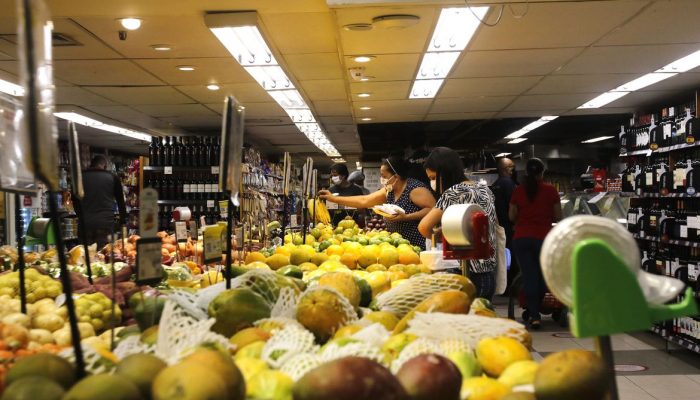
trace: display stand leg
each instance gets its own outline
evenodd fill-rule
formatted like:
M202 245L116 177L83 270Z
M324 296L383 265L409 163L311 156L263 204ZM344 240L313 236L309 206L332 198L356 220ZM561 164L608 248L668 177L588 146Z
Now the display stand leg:
M228 200L227 215L226 240L226 256L225 273L226 289L231 289L232 267L232 242L233 220L233 203L231 200L231 193L227 193Z
M608 394L604 400L617 400L619 399L616 381L616 377L614 367L614 358L610 336L600 336L594 338L596 352L602 359L605 365L606 371L606 375L608 378Z
M305 244L306 242L305 237L306 239L307 227L307 217L306 213L307 209L305 202L302 200L301 214L302 224L302 236L301 234L302 239L302 243Z
M116 325L114 320L116 313L116 303L115 299L116 295L116 276L114 250L114 244L113 240L110 240L112 243L110 255L111 273L112 273L111 280L111 294L110 298L111 302L111 312L110 321L112 322L110 332L110 351L114 350L115 333L115 329ZM125 247L121 250L125 251Z
M465 277L469 277L469 273L468 275L469 269L469 261L467 260L460 260L460 266L462 274Z
M78 327L78 321L74 304L71 280L69 274L60 224L58 219L59 215L58 210L58 206L55 192L50 191L48 196L50 212L53 223L57 252L60 268L60 278L65 296L65 302L67 310L72 343L74 350L76 366L76 374L79 380L85 376L85 364L82 349L80 342L80 333Z
M311 223L312 223L315 228L316 226L316 221L318 220L316 212L316 199L314 199L313 206L313 218L311 218Z
M19 194L15 194L14 202L15 204L15 224L17 241L18 259L19 289L21 312L26 315L27 312L26 296L25 275L24 244L24 232L21 215L20 196Z
M286 232L287 222L287 211L288 207L287 206L288 201L288 197L286 194L283 198L283 206L282 227L282 236L283 243L284 245L285 230Z
M77 196L73 196L76 200L74 202L78 218L78 223L79 237L84 249L85 257L85 263L88 282L92 285L93 283L93 279L91 270L91 266L89 252L89 246L86 233L84 220L84 216L82 210L82 206L79 200L77 200Z

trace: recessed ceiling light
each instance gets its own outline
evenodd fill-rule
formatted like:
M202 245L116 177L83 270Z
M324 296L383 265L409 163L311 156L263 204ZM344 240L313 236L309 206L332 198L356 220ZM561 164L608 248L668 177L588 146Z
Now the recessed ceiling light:
M193 66L185 65L184 65L177 66L177 68L182 71L194 71L195 69L195 67Z
M212 91L216 91L220 89L220 86L216 84L209 84L208 86L207 84L207 89L211 90Z
M376 57L373 56L358 56L354 58L354 61L360 63L366 63L370 61Z
M130 30L136 30L140 28L141 26L141 19L135 18L124 18L119 20L121 24L125 29Z
M372 29L374 25L367 23L351 23L353 24L348 24L343 26L343 29L349 31L368 31Z
M359 110L370 110L373 108L369 106L363 106L359 108L361 109Z
M384 15L373 18L373 25L379 28L388 29L404 29L416 25L420 21L420 17L413 15L408 15L399 14L395 15Z
M365 117L360 119L363 121L370 121L374 118L369 117Z
M156 44L151 46L154 50L159 51L169 51L173 48L169 45L165 44Z
M356 95L359 97L364 98L370 97L372 95L369 93L360 93Z

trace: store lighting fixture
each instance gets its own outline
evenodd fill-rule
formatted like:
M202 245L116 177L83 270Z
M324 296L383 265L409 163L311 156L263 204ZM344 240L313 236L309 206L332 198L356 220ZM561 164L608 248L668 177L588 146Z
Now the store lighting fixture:
M527 138L518 138L511 140L506 143L510 144L517 144L523 142L527 140Z
M558 116L544 116L518 130L513 132L505 137L504 139L517 139L526 134L558 118Z
M653 72L644 75L602 94L578 107L578 109L583 109L600 108L630 93L641 89L677 75L688 71L700 66L700 50L676 60Z
M208 90L215 91L219 90L220 88L220 86L216 84L210 84L206 86Z
M128 30L136 30L140 28L142 23L141 19L135 18L124 18L119 20L122 26L123 27Z
M181 66L177 66L177 70L178 69L181 71L194 71L195 69L195 67L194 66L184 65L179 65Z
M600 136L602 137L598 137L582 141L581 143L593 143L597 142L611 139L615 137L616 136Z
M367 98L371 96L371 94L369 93L361 93L357 94L358 97L363 98Z
M369 117L365 117L360 119L363 121L370 121L374 118Z
M342 158L332 158L331 160L335 163L346 163L346 160L345 159L341 157Z
M359 108L361 109L359 110L368 111L366 110L370 110L373 108L369 106L363 106Z
M156 51L169 51L173 48L169 45L165 44L155 44L157 45L152 45L151 48Z
M500 153L494 156L497 158L501 157L505 157L512 154L513 153L507 152L504 152Z
M370 81L370 80L376 78L373 76L363 76L360 80L361 82L365 82Z
M356 168L357 170L361 170L362 169L362 165L360 161L357 161L356 164Z
M0 92L2 92L16 97L20 97L24 95L24 88L21 86L5 80L0 79Z
M106 124L97 120L72 112L58 112L53 114L59 118L76 123L77 124L101 130L118 134L124 136L143 141L148 142L151 140L151 136L145 133L112 125Z
M206 13L204 22L232 56L255 80L284 110L302 133L318 148L331 158L342 156L329 140L310 108L274 56L259 27L257 12L223 12L221 13Z
M490 7L469 7L443 8L427 49L424 55L412 88L409 94L409 99L434 98L462 52L468 45Z
M358 63L365 63L369 62L375 58L374 56L358 56L354 58L354 61Z

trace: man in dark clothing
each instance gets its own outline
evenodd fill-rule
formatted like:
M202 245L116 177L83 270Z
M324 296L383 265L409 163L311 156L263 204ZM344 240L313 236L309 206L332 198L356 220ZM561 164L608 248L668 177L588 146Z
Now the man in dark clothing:
M425 135L422 134L412 137L410 146L411 152L406 159L410 167L406 178L412 178L420 181L429 186L430 182L424 168L424 163L430 152L427 147Z
M349 174L348 181L356 185L362 189L362 193L365 195L370 194L370 192L364 185L365 176L364 175L360 170L356 170Z
M116 202L118 207L120 220L122 224L126 222L126 211L122 186L118 177L107 170L108 161L104 155L98 154L93 157L89 169L83 172L84 198L80 201L83 217L83 223L88 243L97 243L99 249L108 243L107 236L114 232L114 203Z
M363 195L362 189L358 186L348 181L349 173L346 165L337 163L332 165L330 169L331 175L331 180L332 184L328 190L334 195L343 196L356 196ZM332 222L335 226L347 216L351 216L360 226L364 226L364 210L330 210L332 217Z
M513 177L515 165L509 158L504 157L499 159L497 163L499 178L492 184L491 189L494 195L495 201L495 208L499 224L504 228L506 236L506 247L512 251L512 237L514 232L512 223L508 216L510 202L512 194L517 184ZM509 285L517 274L519 269L514 261L514 257L511 257L511 267L509 271L507 280Z

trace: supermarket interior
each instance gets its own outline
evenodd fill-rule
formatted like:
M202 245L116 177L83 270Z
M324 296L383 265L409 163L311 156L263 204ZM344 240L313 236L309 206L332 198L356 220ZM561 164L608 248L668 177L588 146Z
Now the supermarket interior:
M700 0L0 0L0 399L375 400L687 400L700 398L700 68Z

